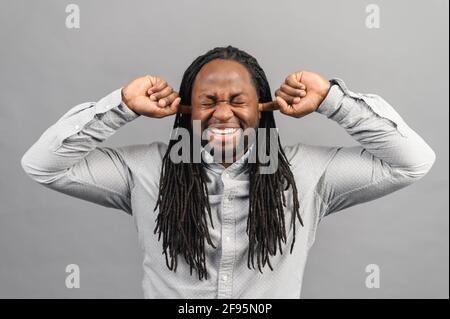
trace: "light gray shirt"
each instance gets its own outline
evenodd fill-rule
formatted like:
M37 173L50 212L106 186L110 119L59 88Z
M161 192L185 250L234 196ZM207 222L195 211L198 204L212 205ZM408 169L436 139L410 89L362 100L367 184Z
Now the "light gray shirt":
M21 162L23 169L35 181L57 191L105 206L120 209L133 216L144 256L143 264L144 274L142 285L145 298L300 298L303 274L309 250L313 244L318 224L325 216L356 204L378 198L408 185L421 178L429 171L435 160L435 152L402 119L388 103L377 95L353 93L340 79L333 79L331 88L317 111L340 125L360 144L354 147L315 146L301 143L284 148L297 184L301 216L305 226L296 226L296 240L292 255L288 252L292 241L292 227L287 227L287 243L282 255L278 254L271 259L274 270L265 267L262 272L247 268L248 238L246 228L248 213L249 178L246 171L247 157L243 157L226 169L220 164L207 164L206 170L210 180L208 188L214 227L209 230L216 249L206 245L208 279L200 281L195 273L191 274L184 258L180 258L177 272L170 271L166 265L161 243L154 233L156 214L154 208L158 193L162 158L167 148L166 144L160 142L111 148L98 145L124 125L139 116L122 103L120 88L97 102L86 103L73 107L45 132L24 155ZM287 191L286 225L291 225L292 209L292 193Z

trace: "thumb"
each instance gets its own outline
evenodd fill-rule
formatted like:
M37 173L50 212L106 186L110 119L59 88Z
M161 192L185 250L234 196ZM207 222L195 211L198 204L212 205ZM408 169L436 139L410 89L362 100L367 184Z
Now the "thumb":
M269 111L278 110L279 108L278 103L277 105L276 101L269 101L271 102L259 103L258 105L259 111Z

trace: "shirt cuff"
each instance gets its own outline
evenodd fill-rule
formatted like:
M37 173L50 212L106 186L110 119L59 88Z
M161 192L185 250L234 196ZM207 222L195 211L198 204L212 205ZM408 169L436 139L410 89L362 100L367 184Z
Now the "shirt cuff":
M95 106L95 113L97 114L106 112L110 110L115 107L118 107L120 111L120 115L127 121L131 121L140 116L140 115L132 110L123 102L122 97L122 88L119 88L97 102Z
M332 116L340 107L342 101L344 97L344 92L340 86L338 81L335 79L330 80L330 88L325 98L315 111L328 117Z

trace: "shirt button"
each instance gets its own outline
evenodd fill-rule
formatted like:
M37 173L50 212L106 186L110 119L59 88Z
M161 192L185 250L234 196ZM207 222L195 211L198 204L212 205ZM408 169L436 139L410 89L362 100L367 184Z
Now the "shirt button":
M75 125L75 129L77 130L81 128L80 127L79 125Z
M230 242L231 238L228 236L225 238L227 242Z
M227 281L228 280L228 276L226 275L222 275L221 279L222 277L222 281Z

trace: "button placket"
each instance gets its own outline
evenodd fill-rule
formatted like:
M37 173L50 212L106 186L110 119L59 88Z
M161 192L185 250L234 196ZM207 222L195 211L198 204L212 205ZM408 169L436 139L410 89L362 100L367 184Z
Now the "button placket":
M222 253L219 271L218 292L218 298L232 298L232 277L235 258L235 242L233 241L235 229L235 224L233 208L233 200L234 194L232 190L229 190L229 181L224 180L224 188L222 204Z

